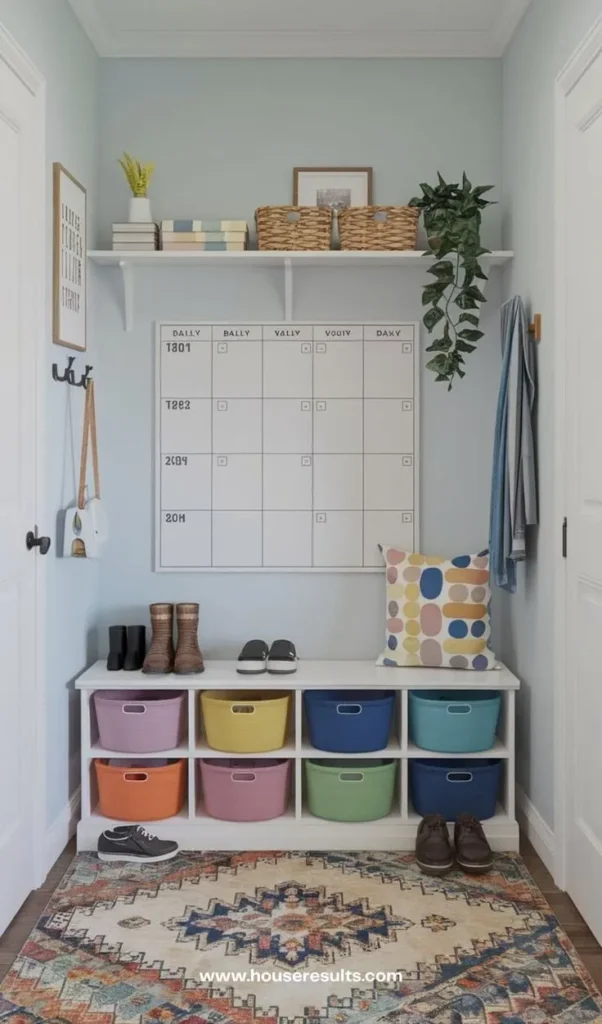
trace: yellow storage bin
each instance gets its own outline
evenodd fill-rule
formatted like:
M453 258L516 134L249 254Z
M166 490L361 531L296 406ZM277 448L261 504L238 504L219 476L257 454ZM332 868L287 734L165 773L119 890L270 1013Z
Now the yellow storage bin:
M212 749L232 753L261 753L278 750L285 744L290 694L274 693L263 691L225 691L203 691L200 696L207 743Z

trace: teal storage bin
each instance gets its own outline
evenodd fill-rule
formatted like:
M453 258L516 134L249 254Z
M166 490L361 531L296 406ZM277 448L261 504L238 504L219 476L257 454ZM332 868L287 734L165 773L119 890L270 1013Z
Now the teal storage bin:
M411 741L424 750L447 753L472 753L485 751L492 748L495 740L501 705L501 694L493 691L434 691L410 691L409 696L409 734Z
M346 759L342 760L307 760L306 765L306 783L308 808L311 814L330 821L361 822L374 820L385 817L390 813L394 797L397 763L389 760Z

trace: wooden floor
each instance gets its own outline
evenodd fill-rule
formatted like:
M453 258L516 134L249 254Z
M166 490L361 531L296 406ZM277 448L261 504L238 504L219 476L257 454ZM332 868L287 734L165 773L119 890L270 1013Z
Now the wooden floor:
M598 987L602 992L602 950L570 899L555 886L551 876L529 842L523 838L521 852L527 866L535 881L542 891L563 928L575 946ZM75 842L72 841L52 869L42 888L32 893L6 932L0 939L0 983L31 932L75 854Z
M5 933L0 939L0 986L5 975L41 916L55 889L61 880L76 852L75 840L73 838L50 872L41 888L32 892L19 912Z

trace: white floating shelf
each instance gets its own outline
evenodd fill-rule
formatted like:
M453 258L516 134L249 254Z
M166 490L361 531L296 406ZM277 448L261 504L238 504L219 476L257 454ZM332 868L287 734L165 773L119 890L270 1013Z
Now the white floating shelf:
M134 268L177 266L193 266L279 268L284 270L285 321L293 321L293 269L312 268L331 268L366 269L371 268L426 269L435 259L425 251L413 250L398 252L376 251L269 251L249 250L242 252L166 251L137 252L104 250L93 250L88 252L88 259L96 265L118 267L121 271L123 280L125 328L130 333L134 325ZM514 255L512 251L495 251L481 258L484 268L502 267L510 263Z

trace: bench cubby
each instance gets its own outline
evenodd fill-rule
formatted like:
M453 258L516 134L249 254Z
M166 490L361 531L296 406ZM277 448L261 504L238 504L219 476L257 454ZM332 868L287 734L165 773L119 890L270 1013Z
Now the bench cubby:
M502 788L495 816L484 822L485 833L495 851L518 851L519 833L515 810L515 696L520 682L504 665L496 672L479 673L466 671L376 667L369 661L300 661L297 673L280 678L265 673L250 680L236 674L236 662L209 661L202 676L145 676L138 672L108 672L104 662L96 662L75 683L81 694L82 779L81 784L82 812L77 834L78 850L95 850L99 834L113 823L100 815L93 763L96 757L132 757L125 752L104 750L99 743L92 697L95 690L186 691L186 731L177 749L136 755L152 763L153 759L184 758L187 762L187 800L183 811L176 817L152 823L152 830L161 837L174 839L186 850L314 849L335 850L355 849L407 851L413 849L419 817L412 807L409 784L409 762L414 758L494 758L502 760ZM489 690L501 693L502 709L493 748L475 754L452 754L420 749L410 741L408 731L409 690ZM211 818L204 812L197 765L200 758L223 759L291 759L291 795L285 815L267 821L231 822ZM314 817L307 808L304 762L311 759L394 759L397 765L395 796L389 816L368 822L340 822ZM395 700L389 743L384 750L350 754L313 749L309 737L302 694L310 690L385 690L394 692ZM214 750L208 746L199 694L208 690L253 691L292 694L284 747L272 752L243 754Z

